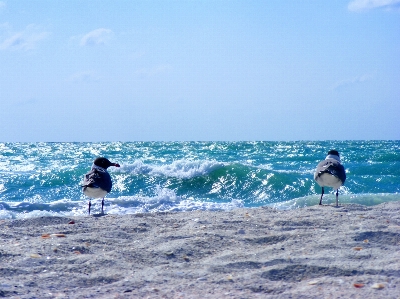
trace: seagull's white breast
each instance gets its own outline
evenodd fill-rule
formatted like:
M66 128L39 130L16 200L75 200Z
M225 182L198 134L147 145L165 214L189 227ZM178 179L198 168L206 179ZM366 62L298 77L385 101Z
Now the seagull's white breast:
M90 198L103 198L107 195L107 191L104 190L100 188L86 187L83 189L83 193Z

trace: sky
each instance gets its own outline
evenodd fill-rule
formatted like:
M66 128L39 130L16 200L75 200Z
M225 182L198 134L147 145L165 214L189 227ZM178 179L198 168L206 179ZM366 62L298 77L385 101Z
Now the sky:
M0 142L64 142L131 141L283 141L310 140L365 140L400 139L400 0L276 0L153 0L99 1L77 0L60 1L0 0Z

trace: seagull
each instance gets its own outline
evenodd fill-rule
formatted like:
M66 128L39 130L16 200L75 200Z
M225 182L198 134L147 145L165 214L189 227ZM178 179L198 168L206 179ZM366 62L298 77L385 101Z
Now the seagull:
M322 187L322 191L319 204L320 206L322 203L322 198L324 194L324 187L332 187L336 192L336 206L338 206L338 190L344 183L346 179L346 175L345 170L340 160L339 152L335 150L330 150L326 158L318 164L316 170L314 174L314 178L317 183Z
M97 157L94 161L90 171L84 175L82 186L84 194L89 197L89 205L88 203L89 214L90 216L91 204L91 198L102 198L102 204L101 209L103 215L104 213L103 209L104 205L104 197L110 192L112 187L112 183L110 175L107 171L107 168L111 166L120 167L120 164L110 162L109 160L103 157Z

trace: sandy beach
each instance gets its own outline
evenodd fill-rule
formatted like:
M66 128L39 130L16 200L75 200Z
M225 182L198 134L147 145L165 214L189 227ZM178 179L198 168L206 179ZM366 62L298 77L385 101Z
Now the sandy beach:
M190 212L125 215L99 215L80 217L45 217L22 220L0 220L0 297L23 298L396 298L400 298L400 202L391 202L371 207L356 205L328 206L316 206L287 211L269 208L241 209L225 212L196 211Z

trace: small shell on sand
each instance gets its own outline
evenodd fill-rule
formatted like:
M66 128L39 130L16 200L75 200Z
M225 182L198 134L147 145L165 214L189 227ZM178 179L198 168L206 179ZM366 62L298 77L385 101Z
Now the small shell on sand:
M65 234L57 233L55 234L42 234L41 238L44 239L48 239L52 237L66 237L66 235Z
M67 235L63 234L59 233L61 234L52 234L52 236L57 237L67 237L65 236Z
M358 251L360 251L364 248L360 247L354 247L353 250Z
M369 241L370 240L366 239L362 242L367 243L369 243Z
M315 285L319 284L319 281L318 280L314 280L307 283L310 285Z
M354 283L353 286L357 288L361 288L365 286L363 283Z
M30 257L33 258L39 258L42 257L38 254L31 254Z
M377 289L382 289L386 286L382 283L376 283L372 285L372 288Z

